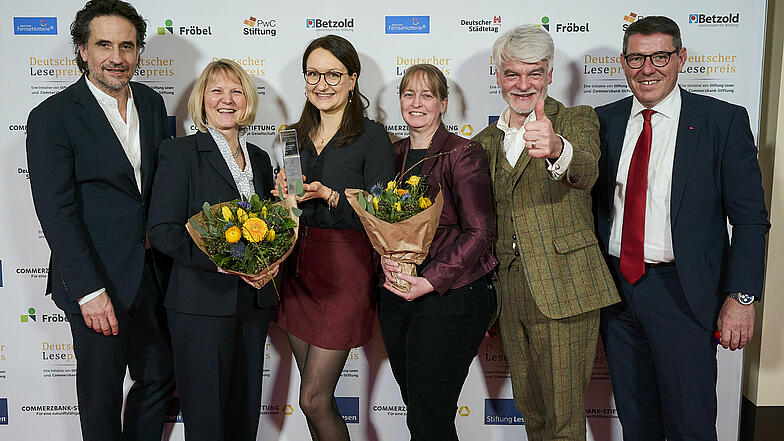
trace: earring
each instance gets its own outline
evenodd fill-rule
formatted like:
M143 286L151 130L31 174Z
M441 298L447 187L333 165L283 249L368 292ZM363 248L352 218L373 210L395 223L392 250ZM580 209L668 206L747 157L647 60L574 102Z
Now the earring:
M348 101L351 102L353 98L354 94L354 90L352 88L349 92L349 94Z

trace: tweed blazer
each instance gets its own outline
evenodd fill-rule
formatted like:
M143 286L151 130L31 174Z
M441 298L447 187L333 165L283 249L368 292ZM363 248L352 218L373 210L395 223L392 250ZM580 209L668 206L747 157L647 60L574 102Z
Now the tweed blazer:
M598 176L599 140L599 123L595 112L588 106L567 107L549 96L545 102L545 114L552 123L554 131L573 145L573 156L568 168L559 181L551 178L544 159L532 158L524 152L515 166L512 181L515 212L512 218L498 219L499 225L503 222L513 222L524 271L525 281L540 311L549 318L558 319L573 316L600 308L620 301L614 282L597 243L591 206L591 189ZM498 159L503 160L504 150L503 144L504 132L493 123L474 137L485 149L488 155L491 177L494 182ZM502 269L509 265L500 255Z

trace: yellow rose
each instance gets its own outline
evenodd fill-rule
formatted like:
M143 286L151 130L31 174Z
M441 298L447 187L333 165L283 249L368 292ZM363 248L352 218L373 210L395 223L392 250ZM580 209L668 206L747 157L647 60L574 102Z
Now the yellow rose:
M374 207L377 212L379 208L379 198L374 196L372 202Z
M395 202L394 207L394 208L396 211L400 211L402 210L400 202Z
M240 230L237 226L233 226L231 227L225 231L225 237L228 243L235 243L239 241L242 236L242 234Z
M269 242L273 242L275 240L276 234L275 230L273 229L269 229L266 235L265 240Z
M248 214L242 208L238 208L236 213L238 221L238 222L242 223L248 220Z
M268 230L267 224L259 218L253 218L247 220L243 225L243 235L247 241L254 243L262 241L266 237Z
M262 218L266 218L268 214L268 211L267 207L262 207L261 212L261 214Z
M224 206L221 208L221 212L224 219L225 220L229 222L233 221L234 217L232 212L231 210L228 206Z
M418 185L420 181L420 177L416 176L417 175L413 175L405 182L411 186L416 186Z
M419 200L419 205L421 209L425 209L431 206L432 205L432 201L429 198L425 197L420 197Z
M386 191L391 190L392 190L396 188L396 181L394 180L392 180L387 183Z

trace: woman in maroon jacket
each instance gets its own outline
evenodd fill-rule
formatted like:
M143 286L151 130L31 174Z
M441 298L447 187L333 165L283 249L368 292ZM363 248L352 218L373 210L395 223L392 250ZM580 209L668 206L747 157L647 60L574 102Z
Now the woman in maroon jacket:
M381 258L386 281L379 298L379 320L391 367L407 408L407 423L413 440L458 440L454 422L459 394L495 309L496 298L486 276L498 264L490 249L496 237L495 213L487 157L481 145L450 133L440 122L447 107L447 81L439 69L429 63L411 66L403 76L399 90L402 115L409 127L410 137L394 143L397 171L412 175L424 176L429 186L432 199L440 186L444 199L444 206L428 257L418 268L419 278L398 274L399 278L409 281L412 287L409 293L398 292L389 282L399 270L396 262Z

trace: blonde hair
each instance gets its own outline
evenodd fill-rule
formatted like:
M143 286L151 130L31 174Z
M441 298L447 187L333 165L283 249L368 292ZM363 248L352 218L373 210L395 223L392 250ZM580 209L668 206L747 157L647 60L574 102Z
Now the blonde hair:
M219 59L208 64L205 68L196 82L190 94L187 105L188 111L197 129L201 132L206 132L207 128L206 113L204 107L204 95L209 82L217 73L222 73L230 77L232 73L240 82L246 100L246 104L241 119L236 122L241 127L245 127L251 125L255 120L258 104L258 95L255 83L252 79L238 63L228 59Z

